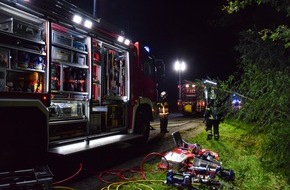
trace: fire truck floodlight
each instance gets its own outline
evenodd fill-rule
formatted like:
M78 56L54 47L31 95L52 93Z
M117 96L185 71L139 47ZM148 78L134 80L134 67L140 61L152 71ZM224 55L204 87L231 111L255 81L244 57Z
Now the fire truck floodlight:
M73 16L73 22L78 23L76 24L81 24L83 19L82 18L81 16L76 14L76 15ZM91 29L93 24L92 21L88 20L85 20L83 24L85 27Z
M128 39L127 39L123 36L118 36L117 41L126 45L130 45L131 41Z
M118 40L117 38L118 42L119 42L123 43L124 39L124 37L122 36L118 36Z
M82 20L82 17L78 15L74 15L73 20L75 23L80 24Z
M89 20L85 20L84 26L87 28L91 29L92 28L92 24L94 24Z
M129 45L130 44L130 40L126 39L125 40L124 44L127 45Z

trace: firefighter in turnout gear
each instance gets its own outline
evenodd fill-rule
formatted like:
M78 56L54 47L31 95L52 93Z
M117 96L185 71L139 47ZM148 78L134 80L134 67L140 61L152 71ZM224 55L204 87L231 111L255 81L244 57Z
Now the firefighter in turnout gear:
M224 109L228 106L225 104L228 100L230 96L228 95L227 95L221 99L220 98L218 99L216 91L217 91L216 82L206 80L204 83L205 84L204 88L204 92L206 103L206 107L204 115L205 123L205 129L207 132L207 140L208 140L212 139L213 134L214 135L214 140L219 140L220 135L219 134L219 126L220 122L225 118L223 118L226 112L226 109ZM212 135L212 127L213 129L213 133Z
M207 104L204 116L205 118L205 122L207 134L207 140L213 139L212 138L212 129L213 127L214 139L217 140L219 139L219 127L220 121L221 119L219 114L218 113L218 108L216 100L216 96L215 89L212 85L209 89L209 92L205 87L205 93L207 100Z
M160 97L161 97L161 101L158 103L159 107L159 111L160 127L160 133L168 133L169 131L167 130L168 122L168 118L169 114L168 110L167 93L164 91L162 91Z

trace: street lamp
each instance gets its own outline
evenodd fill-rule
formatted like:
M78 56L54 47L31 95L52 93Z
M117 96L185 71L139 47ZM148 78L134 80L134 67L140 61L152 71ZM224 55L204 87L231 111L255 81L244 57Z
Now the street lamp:
M185 64L182 60L182 62L176 61L174 67L177 72L178 70L179 78L179 100L181 100L181 75L182 71L186 70L185 69Z

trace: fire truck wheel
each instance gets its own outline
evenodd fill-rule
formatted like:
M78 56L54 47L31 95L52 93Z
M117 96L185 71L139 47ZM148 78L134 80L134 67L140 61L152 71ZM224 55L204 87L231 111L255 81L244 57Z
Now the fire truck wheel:
M134 131L135 134L143 134L142 138L139 140L141 144L142 143L146 143L149 137L150 131L150 123L149 116L146 111L147 110L141 109L139 109L136 114L136 119Z

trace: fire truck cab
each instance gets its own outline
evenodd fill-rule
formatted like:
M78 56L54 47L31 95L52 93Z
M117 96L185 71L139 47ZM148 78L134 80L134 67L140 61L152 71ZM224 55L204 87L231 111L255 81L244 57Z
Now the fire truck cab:
M112 25L84 11L64 0L25 1L21 0L0 0L0 103L2 131L0 137L0 169L7 168L12 169L12 160L16 161L25 154L36 160L40 152L45 152L63 155L68 155L123 141L129 141L133 143L146 143L150 130L150 121L154 120L158 114L157 103L157 76L163 75L158 68L163 68L160 61L156 62L155 58L138 42L133 43L125 37L121 31ZM27 155L23 150L29 150ZM36 162L32 161L28 165Z

